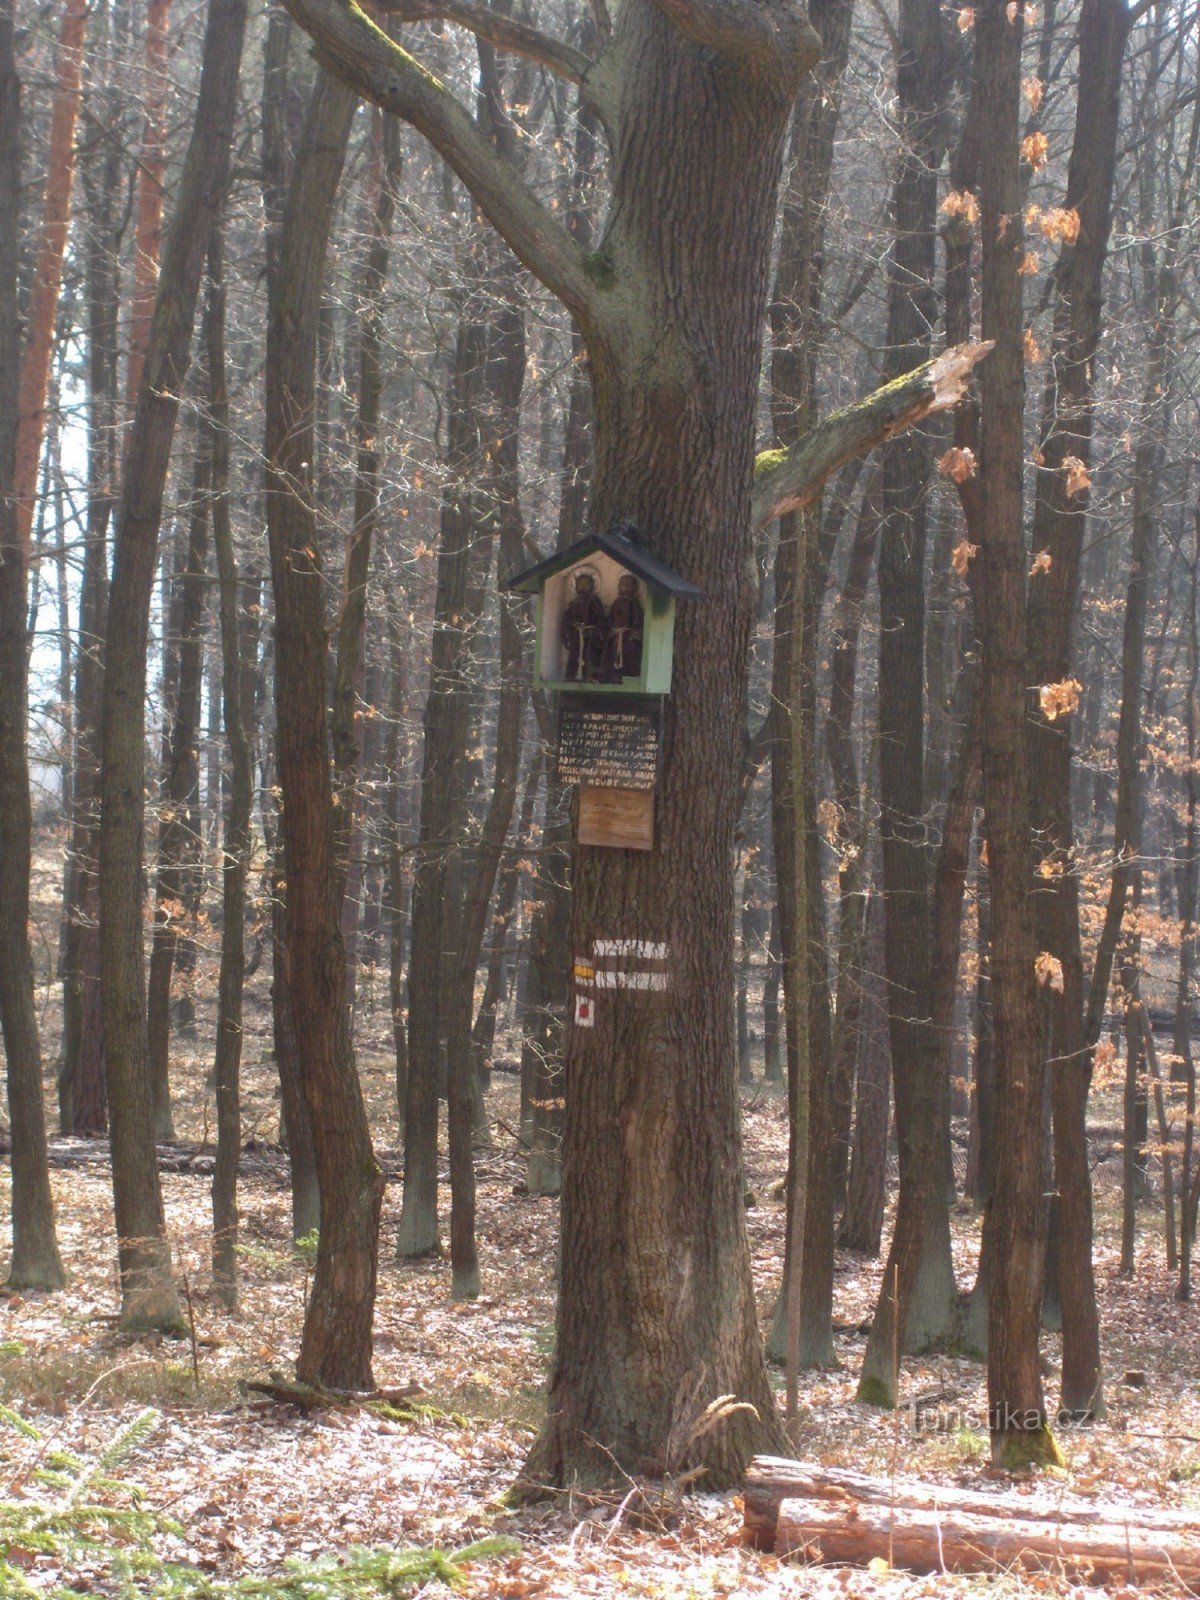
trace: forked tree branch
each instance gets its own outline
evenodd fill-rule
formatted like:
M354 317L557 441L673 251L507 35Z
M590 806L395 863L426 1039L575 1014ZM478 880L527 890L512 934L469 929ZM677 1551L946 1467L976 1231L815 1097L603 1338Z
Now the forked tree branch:
M577 317L585 333L597 325L598 291L589 271L585 254L558 220L554 218L447 87L371 21L353 0L283 0L286 9L312 40L318 61L362 96L413 125L438 150L524 265Z
M584 101L607 124L607 97L591 78L597 62L586 53L527 24L471 0L375 0L374 10L402 22L442 19L467 30L491 43L499 51L515 55L542 65L552 72L579 87Z
M991 342L958 345L850 406L827 417L789 449L762 452L756 460L752 518L756 529L785 513L803 508L817 498L828 478L844 464L936 413L951 408L962 400L972 368L992 349Z

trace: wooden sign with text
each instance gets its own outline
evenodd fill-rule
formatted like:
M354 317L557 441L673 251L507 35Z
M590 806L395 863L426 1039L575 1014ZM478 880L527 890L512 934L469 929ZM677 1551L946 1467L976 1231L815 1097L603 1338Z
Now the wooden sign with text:
M578 697L563 697L559 712L558 736L558 777L563 783L622 791L653 791L657 777L660 717L658 702L592 702Z

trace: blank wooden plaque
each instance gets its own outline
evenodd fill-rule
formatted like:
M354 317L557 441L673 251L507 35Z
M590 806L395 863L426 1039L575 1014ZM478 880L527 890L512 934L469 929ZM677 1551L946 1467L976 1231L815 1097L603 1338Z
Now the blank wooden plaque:
M650 851L654 846L654 792L650 790L628 790L580 785L578 793L578 839L580 844L595 846Z

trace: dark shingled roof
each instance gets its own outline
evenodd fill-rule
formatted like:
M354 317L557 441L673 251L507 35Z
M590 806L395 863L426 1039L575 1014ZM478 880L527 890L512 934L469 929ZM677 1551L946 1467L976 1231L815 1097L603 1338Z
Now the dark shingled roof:
M543 582L593 551L601 551L659 591L681 599L702 597L703 591L689 580L682 577L649 553L626 526L619 526L610 531L588 534L568 547L505 579L502 586L507 589L534 593Z

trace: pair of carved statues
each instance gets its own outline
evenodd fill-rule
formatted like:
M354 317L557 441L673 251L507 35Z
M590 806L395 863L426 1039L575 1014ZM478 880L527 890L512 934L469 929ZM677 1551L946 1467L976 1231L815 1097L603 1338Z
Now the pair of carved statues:
M623 573L618 582L618 595L607 609L597 590L596 576L591 569L578 569L573 575L574 597L564 610L559 637L566 653L565 679L578 682L617 683L628 677L640 677L644 634L644 612L639 596L638 580L630 573Z

